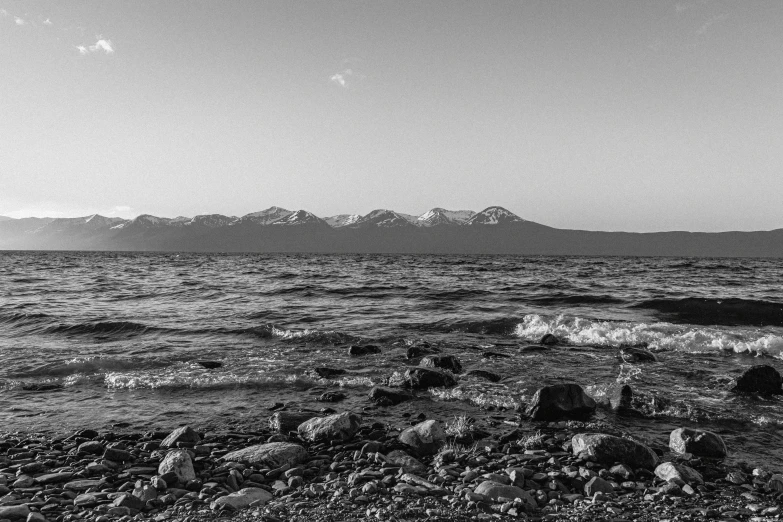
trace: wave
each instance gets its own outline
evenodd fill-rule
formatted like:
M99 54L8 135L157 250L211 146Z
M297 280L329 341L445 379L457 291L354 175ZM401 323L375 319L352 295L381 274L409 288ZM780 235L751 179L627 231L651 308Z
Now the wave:
M783 303L758 300L751 300L735 298L724 299L704 298L684 298L682 299L655 299L643 301L632 306L633 308L648 309L657 311L670 321L703 325L752 326L783 326Z
M54 334L77 335L97 335L120 336L134 336L158 330L157 328L129 321L98 321L100 322L69 324L59 324L54 326L50 326L44 329L44 333Z
M99 357L89 357L85 358L77 358L66 361L48 363L26 371L14 374L15 377L37 378L48 377L60 377L77 374L94 374L112 371L135 370L147 370L166 367L171 365L172 361L154 358Z
M238 375L230 373L181 372L158 374L138 372L113 372L105 374L104 385L111 390L137 390L148 389L155 390L160 389L173 391L177 390L192 389L218 391L241 388L246 389L268 389L277 390L283 387L306 390L318 385L316 381L305 375L288 374L258 375Z
M513 335L520 320L516 317L506 317L502 318L483 320L466 320L462 321L446 320L439 321L432 323L426 323L410 324L406 326L416 330L427 332L456 333L470 333L486 335Z
M731 352L773 356L783 359L783 337L772 334L759 335L758 333L721 330L717 328L686 327L668 323L640 323L616 321L601 321L571 316L546 317L535 314L524 316L522 322L516 325L513 335L528 341L535 342L549 332L574 345L603 346L618 347L624 345L647 344L649 348L655 351L681 351L697 353Z
M47 322L52 317L42 313L28 313L12 312L10 313L0 313L0 325L19 325L42 324Z
M569 294L554 295L514 299L533 304L548 306L557 305L584 305L607 304L622 304L627 302L622 299L607 295L595 295L585 294L581 295Z

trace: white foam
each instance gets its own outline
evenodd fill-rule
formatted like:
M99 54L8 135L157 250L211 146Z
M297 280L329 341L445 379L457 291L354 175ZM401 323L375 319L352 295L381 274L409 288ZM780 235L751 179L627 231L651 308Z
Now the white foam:
M619 346L647 343L652 350L672 350L694 352L713 352L718 351L767 355L783 359L783 336L765 333L752 329L722 329L718 327L698 327L665 323L643 323L600 321L571 316L560 315L555 317L548 317L535 314L525 316L515 329L515 335L523 339L536 342L545 334L551 333L576 345Z

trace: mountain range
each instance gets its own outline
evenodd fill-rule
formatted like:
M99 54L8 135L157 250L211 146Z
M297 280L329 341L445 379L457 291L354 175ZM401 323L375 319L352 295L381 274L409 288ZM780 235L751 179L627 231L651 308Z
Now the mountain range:
M473 253L501 254L681 256L716 257L783 257L783 228L770 231L705 233L680 231L649 233L605 232L559 229L526 220L499 206L491 206L479 212L434 208L418 216L382 209L375 210L365 215L343 214L322 218L304 210L293 211L276 207L238 217L213 214L171 218L143 215L130 219L95 215L77 218L12 218L0 216L0 250L97 250L122 251L260 252L407 253Z

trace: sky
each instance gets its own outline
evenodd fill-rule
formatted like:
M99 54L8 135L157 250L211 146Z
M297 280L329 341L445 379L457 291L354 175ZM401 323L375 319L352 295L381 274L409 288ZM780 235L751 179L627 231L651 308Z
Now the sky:
M0 1L0 215L70 217L94 214L128 217L146 213L169 217L216 213L239 216L275 205L325 216L387 208L416 215L435 207L478 210L498 204L526 219L560 228L641 231L680 230L765 230L783 227L783 4L780 0L530 1L461 0L99 1Z

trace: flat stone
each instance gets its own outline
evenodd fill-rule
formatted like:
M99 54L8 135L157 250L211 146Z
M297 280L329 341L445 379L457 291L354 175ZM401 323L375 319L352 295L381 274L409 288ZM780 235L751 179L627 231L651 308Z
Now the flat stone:
M330 415L326 417L314 418L308 420L299 425L297 429L299 435L303 440L314 441L320 441L324 440L333 441L346 441L351 439L356 433L361 425L361 417L351 412L345 412L338 414Z
M12 506L0 506L0 520L6 519L9 520L26 520L26 519L30 512L29 508L25 503L20 505Z
M74 473L72 472L60 472L58 473L52 473L39 476L35 478L35 482L39 484L53 484L58 483L65 482L69 480L73 477Z
M85 491L91 488L103 488L106 484L105 480L101 479L83 479L67 482L63 487L64 489L74 491Z
M173 430L160 444L160 448L172 448L176 447L178 442L181 442L191 444L198 444L201 440L200 435L187 425Z
M228 453L222 457L223 461L246 462L252 465L264 465L273 468L277 468L287 464L291 466L294 466L304 461L307 457L307 450L300 445L286 442L274 442L265 444L255 445Z
M271 493L262 488L244 488L234 493L216 499L210 506L214 511L224 506L227 506L235 510L247 508L251 505L260 507L274 497Z
M606 465L612 465L616 463L626 464L634 468L654 469L658 461L657 455L648 447L635 441L606 434L594 433L576 434L572 439L572 450L575 455L583 453L593 457L598 461Z

